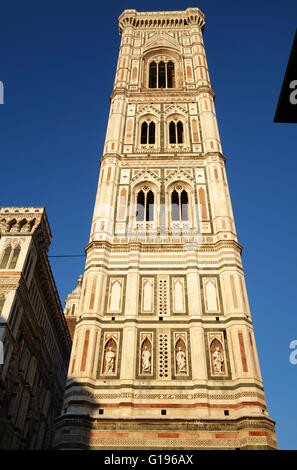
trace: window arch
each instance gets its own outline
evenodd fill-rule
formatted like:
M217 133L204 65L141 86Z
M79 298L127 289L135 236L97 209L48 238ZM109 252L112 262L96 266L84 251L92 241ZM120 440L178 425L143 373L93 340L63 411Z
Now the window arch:
M175 126L176 127L174 122L172 120L169 125L169 143L176 143L176 130Z
M142 221L144 220L145 206L145 195L143 191L142 190L138 192L137 197L137 206L136 221Z
M10 261L9 267L7 268L12 269L14 269L15 268L19 257L20 251L20 246L18 245L14 248L13 252L12 257Z
M170 61L162 60L160 62L152 61L149 66L149 81L148 79L149 88L175 88L175 65L173 61L169 60Z
M179 220L179 196L177 191L175 190L174 190L171 195L171 216L172 220L177 221Z
M183 143L184 139L183 138L183 125L181 121L178 121L177 126L176 124L177 138L177 143Z
M138 192L137 197L137 204L136 221L153 221L154 219L154 194L150 189L148 190L143 190L143 189Z
M166 79L165 68L165 64L162 60L158 65L158 88L166 88Z
M176 122L172 121L169 124L169 143L172 144L180 144L184 142L184 134L183 123L180 121Z
M1 263L0 267L1 269L5 269L8 263L8 262L12 249L11 245L9 245L5 248L3 257Z
M189 219L189 201L188 194L186 190L181 188L176 188L172 191L171 196L171 217L172 221L179 221L180 223L183 221L188 221Z
M147 122L143 122L141 126L141 144L147 144L148 127Z
M13 249L11 245L9 245L5 248L3 257L0 265L0 269L15 269L19 256L21 248L19 244L14 247Z
M151 190L149 191L148 191L146 199L146 214L145 212L146 217L146 221L153 221L154 219L154 194Z
M141 132L140 141L141 145L154 144L155 144L156 128L156 124L152 121L149 122L145 121L141 124Z
M156 88L157 86L157 66L156 62L151 62L149 68L149 88Z
M174 88L175 86L175 74L174 63L171 61L169 61L167 65L167 87L170 88Z
M148 143L150 144L154 144L155 142L155 124L152 120L152 122L150 122L149 126L149 130Z
M188 195L187 193L184 189L181 193L180 197L181 213L181 217L182 221L184 221L188 220L189 216L188 211L188 202L189 204Z

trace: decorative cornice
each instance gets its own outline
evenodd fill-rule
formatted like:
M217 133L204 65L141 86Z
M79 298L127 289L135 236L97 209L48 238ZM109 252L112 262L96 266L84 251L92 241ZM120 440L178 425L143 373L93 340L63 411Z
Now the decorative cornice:
M128 9L123 11L119 18L119 33L122 35L126 27L132 27L138 29L150 29L150 30L166 28L179 29L182 27L197 25L203 32L205 24L205 15L197 8L189 8L184 11L167 11L145 12L139 12L134 9Z
M147 100L148 103L169 102L177 101L184 102L191 102L198 96L203 93L209 93L213 97L215 97L215 93L210 86L201 85L196 88L189 90L183 88L181 89L162 89L164 90L144 88L142 87L140 91L129 91L124 88L115 87L110 96L110 101L117 95L125 95L125 97L129 99L129 103L138 103L142 104L143 101Z
M0 274L0 291L6 291L15 290L19 287L22 275L21 272L11 272L2 270Z
M177 325L182 325L182 327L194 325L204 326L208 326L212 328L218 328L218 322L214 319L205 319L202 317L209 317L210 315L203 314L200 318L186 318L185 314L182 319L170 317L163 317L162 324L164 326L173 328ZM156 319L140 318L140 316L133 318L117 318L111 322L113 326L126 325L128 324L132 326L153 325L156 327L160 327L160 321ZM219 324L220 328L225 328L234 322L238 324L253 326L252 320L244 314L240 316L221 317ZM110 327L111 323L110 318L106 319L101 316L89 316L82 314L76 321L76 325L84 325L89 322L93 324L98 323L102 327Z
M92 249L99 248L104 249L109 251L128 252L135 250L142 252L148 252L146 251L155 252L157 251L162 252L172 251L181 252L185 252L184 245L183 241L175 243L176 242L165 244L161 241L158 243L143 243L139 241L128 241L124 243L111 242L106 240L97 240L89 243L85 248L86 255ZM242 246L238 242L234 240L221 240L211 244L201 244L199 247L198 252L216 252L224 248L232 248L236 250L240 255L242 251Z
M191 151L187 155L184 149L181 153L178 149L175 149L171 152L166 151L160 152L155 152L150 153L147 149L146 152L139 153L133 152L133 154L124 154L120 155L115 153L104 153L100 159L102 165L107 158L115 158L125 166L135 165L148 166L148 156L154 166L163 167L171 167L180 166L180 159L185 164L182 166L190 166L197 167L197 160L201 163L208 163L207 159L210 157L217 157L225 162L226 158L221 152L210 152L198 154Z
M38 248L41 252L45 252L48 250L52 236L49 225L45 209L44 207L0 207L0 232L1 236L13 236L20 235L24 236L28 235L33 237L38 246Z

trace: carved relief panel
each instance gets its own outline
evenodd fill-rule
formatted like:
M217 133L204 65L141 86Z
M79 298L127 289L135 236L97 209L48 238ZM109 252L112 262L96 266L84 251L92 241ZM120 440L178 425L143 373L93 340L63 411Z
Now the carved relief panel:
M173 337L174 346L174 368L175 376L183 377L189 375L189 363L187 343L187 332L173 332L174 338Z
M139 353L138 355L139 359L139 363L138 376L153 376L154 364L154 357L153 336L153 332L140 332L139 347Z
M214 331L209 331L209 329L206 333L206 346L208 353L208 370L210 378L215 378L219 379L222 378L231 379L231 372L229 359L228 346L226 338L226 330Z
M100 359L98 365L98 374L107 377L114 378L119 376L120 350L120 331L104 331L100 354Z

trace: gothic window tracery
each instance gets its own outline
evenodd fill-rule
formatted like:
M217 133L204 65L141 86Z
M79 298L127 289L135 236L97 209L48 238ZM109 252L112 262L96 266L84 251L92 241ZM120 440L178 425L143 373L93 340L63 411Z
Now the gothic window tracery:
M171 61L170 60L167 64L167 87L170 88L174 88L175 86L175 76L174 63Z
M12 257L10 261L10 263L8 267L10 269L14 269L16 267L16 263L17 263L20 252L20 246L18 245L14 248L13 252Z
M154 193L148 188L145 187L139 191L137 195L137 206L136 221L153 221L154 219Z
M171 215L172 221L178 221L180 222L189 220L189 215L188 206L189 200L187 191L186 191L181 187L177 187L172 191L171 196Z
M173 61L169 60L170 61L162 60L158 62L152 61L149 66L149 88L175 88L175 66Z
M165 69L165 64L162 60L158 65L158 88L166 88L166 84Z
M149 88L156 88L157 82L157 66L156 62L152 62L150 63L149 72Z
M141 145L154 144L155 144L155 124L152 120L148 123L147 121L144 121L141 126Z
M0 269L15 269L19 257L20 251L21 249L19 244L17 244L13 249L11 245L9 245L5 248L3 257L0 265Z
M3 257L1 263L0 267L1 269L5 269L7 265L12 249L11 245L9 245L5 248Z
M176 122L172 121L169 124L169 143L172 144L180 144L184 142L184 134L183 123L180 121Z

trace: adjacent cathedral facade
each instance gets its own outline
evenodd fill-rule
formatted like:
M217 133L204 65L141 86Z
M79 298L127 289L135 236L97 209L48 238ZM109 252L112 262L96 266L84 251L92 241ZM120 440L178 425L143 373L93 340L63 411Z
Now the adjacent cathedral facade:
M103 155L101 159L99 181L83 279L69 301L69 315L76 313L76 322L62 415L58 418L55 448L96 449L272 449L277 447L274 423L267 410L241 259L241 247L237 238L217 122L203 39L204 15L197 7L185 11L151 12L124 11L119 18L121 41Z

